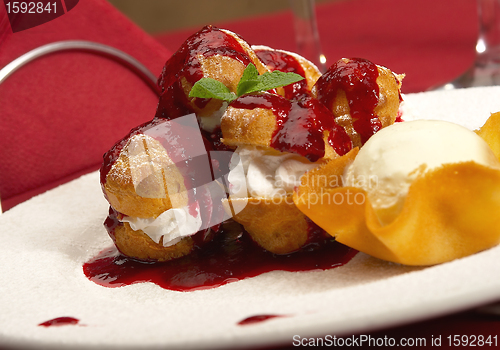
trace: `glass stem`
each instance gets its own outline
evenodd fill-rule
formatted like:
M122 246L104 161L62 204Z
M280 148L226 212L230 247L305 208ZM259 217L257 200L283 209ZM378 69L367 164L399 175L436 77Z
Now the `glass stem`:
M451 82L444 85L437 89L450 89L500 85L500 0L477 0L478 10L479 36L476 45L476 57L472 66L464 73L459 77Z
M297 49L297 53L314 63L323 74L326 70L325 64L326 60L322 52L319 34L318 32L315 11L315 4L314 0L290 0L290 5L293 13L294 19L295 33Z
M476 45L477 59L478 63L500 62L500 0L477 0L478 8L479 32L478 40Z

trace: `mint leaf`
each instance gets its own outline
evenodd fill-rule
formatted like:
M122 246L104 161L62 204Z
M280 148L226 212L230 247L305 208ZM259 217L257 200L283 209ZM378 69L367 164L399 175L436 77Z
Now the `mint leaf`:
M245 94L261 91L267 91L278 87L285 86L305 79L297 73L287 73L279 71L267 72L260 76L258 71L254 65L250 63L245 69L237 87L237 94L231 92L223 83L211 78L202 78L194 84L189 94L189 97L210 98L218 99L230 102Z
M279 87L284 86L300 81L304 79L301 75L291 72L287 73L276 70L271 73L267 72L262 75L258 77L259 83L244 93L249 93L259 91L265 91L273 89Z
M258 71L255 66L251 63L245 68L245 69L237 87L237 95L240 96L253 89L259 82L258 77L259 79L259 75Z
M238 97L232 92L222 83L214 79L210 78L200 78L193 86L189 94L189 97L209 98L213 98L228 101L232 101Z

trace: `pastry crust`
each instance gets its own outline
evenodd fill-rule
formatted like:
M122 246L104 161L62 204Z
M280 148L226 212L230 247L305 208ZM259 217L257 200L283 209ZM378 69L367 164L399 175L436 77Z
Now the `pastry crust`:
M379 75L376 81L379 87L379 102L375 108L375 113L381 122L382 127L386 127L394 123L398 115L401 97L400 94L401 85L404 75L397 75L387 68L381 66L377 66Z
M243 225L246 230L257 244L268 251L277 254L287 254L298 250L305 245L309 237L309 224L305 215L300 212L294 204L291 195L286 197L266 198L256 198L234 199L229 201L226 205L236 206L244 206L243 210L233 216L234 220Z
M141 230L134 231L126 221L117 225L113 233L116 246L121 253L134 258L147 261L166 261L178 258L187 255L194 249L195 245L193 239L187 236L174 245L166 247L163 246L161 239L159 243L154 242L150 237Z
M265 147L269 147L271 142L272 137L276 128L276 118L273 111L269 109L257 108L250 110L246 109L236 108L229 106L221 119L221 128L223 137L222 142L228 146L234 148L245 145L251 145Z
M164 147L156 140L149 136L142 134L137 134L130 137L117 159L106 176L106 180L103 186L104 194L113 208L124 215L142 218L155 218L165 211L174 207L179 207L187 205L187 194L183 176L168 154Z

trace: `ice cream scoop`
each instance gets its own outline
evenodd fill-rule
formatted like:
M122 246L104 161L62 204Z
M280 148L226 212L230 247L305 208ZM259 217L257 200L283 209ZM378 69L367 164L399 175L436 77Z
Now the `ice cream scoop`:
M392 222L400 213L411 184L419 175L437 168L445 164L473 161L484 166L500 169L500 163L486 142L474 132L457 124L443 121L429 120L419 120L409 122L397 123L381 130L367 141L352 164L346 170L344 174L344 185L361 188L367 192L367 196L371 203L382 225Z
M294 192L294 202L299 210L335 238L339 242L380 259L408 265L434 265L470 255L500 244L500 163L489 146L475 133L463 127L447 122L422 120L413 122L405 122L388 127L373 136L345 166L346 157L335 158L318 171L314 170L307 173L301 178L301 185ZM342 175L345 186L331 187L318 180L338 175Z

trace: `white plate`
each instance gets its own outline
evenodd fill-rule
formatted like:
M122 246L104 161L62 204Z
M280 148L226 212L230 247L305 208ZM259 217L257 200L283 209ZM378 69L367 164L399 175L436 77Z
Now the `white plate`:
M101 223L107 215L107 204L102 196L97 173L92 173L23 203L0 216L0 345L29 346L48 346L115 347L229 348L292 343L294 335L302 337L359 333L461 310L500 299L500 279L490 277L500 275L500 246L466 258L429 268L412 268L384 262L360 253L346 265L332 270L294 273L276 271L213 289L191 292L174 292L146 283L117 288L102 287L88 280L82 272L82 264L112 243ZM452 120L475 129L486 120L490 112L500 111L500 88L475 89L406 95L405 119L423 118ZM61 327L39 327L40 323L60 316L70 316L80 319L79 324ZM241 327L238 322L250 316L260 314L288 315Z

